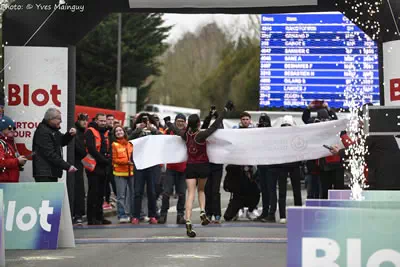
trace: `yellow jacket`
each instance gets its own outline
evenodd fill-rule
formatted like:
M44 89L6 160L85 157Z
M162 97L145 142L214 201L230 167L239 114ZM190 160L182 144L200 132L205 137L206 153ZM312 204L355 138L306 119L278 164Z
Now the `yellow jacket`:
M112 143L112 155L113 173L115 176L119 176L124 177L133 176L134 172L133 171L134 167L133 167L131 158L132 156L133 149L133 145L129 142L125 144L116 141Z

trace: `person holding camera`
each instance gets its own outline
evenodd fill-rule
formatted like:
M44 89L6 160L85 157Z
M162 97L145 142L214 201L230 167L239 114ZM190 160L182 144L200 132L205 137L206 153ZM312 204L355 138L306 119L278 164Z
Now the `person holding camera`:
M196 185L197 187L199 204L200 208L200 217L202 225L208 225L210 221L205 212L205 194L204 192L207 179L210 173L210 166L207 151L207 138L213 134L218 128L218 127L222 122L226 112L231 110L235 107L232 102L228 101L223 112L207 130L201 131L200 128L200 117L196 114L190 115L188 119L188 126L185 131L177 129L170 121L170 117L163 118L169 128L173 129L174 133L180 136L186 143L188 157L186 171L186 182L188 190L188 193L185 206L186 208L186 234L190 237L195 237L196 233L193 229L191 221L193 201L195 197Z
M19 183L19 175L27 161L26 157L19 154L16 145L14 141L14 134L16 129L14 121L10 117L4 116L0 120L0 183Z
M214 223L219 224L221 221L221 199L220 188L223 172L223 164L218 164L210 163L210 171L205 188L205 195L206 199L205 210L207 217ZM211 106L210 111L208 115L205 119L201 128L202 129L207 129L210 125L212 118L218 119L219 115L215 106ZM219 129L223 129L224 127L223 123L220 123L218 126ZM214 220L212 219L214 215Z
M132 224L139 224L140 220L140 216L142 208L142 201L144 193L144 187L146 183L146 189L147 197L149 224L156 224L159 222L156 218L157 214L156 205L156 199L155 184L161 174L161 165L157 165L141 170L135 170L134 187L134 212L133 217L131 221ZM157 135L162 134L157 127L157 122L155 121L153 116L147 113L142 113L137 117L135 128L130 136L130 140L143 137L150 135Z

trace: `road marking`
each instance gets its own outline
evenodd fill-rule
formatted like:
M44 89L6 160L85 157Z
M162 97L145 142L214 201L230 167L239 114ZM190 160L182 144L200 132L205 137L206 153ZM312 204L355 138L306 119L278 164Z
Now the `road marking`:
M226 237L204 237L190 238L182 236L170 236L168 237L161 237L139 238L79 238L75 239L76 244L99 244L122 243L276 243L280 244L287 243L287 238L248 238Z

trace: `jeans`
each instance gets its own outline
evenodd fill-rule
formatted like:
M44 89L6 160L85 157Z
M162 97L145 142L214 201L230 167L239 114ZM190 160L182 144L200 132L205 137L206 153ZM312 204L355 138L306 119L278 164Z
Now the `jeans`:
M260 189L262 197L263 210L261 216L268 216L268 214L270 207L270 190L268 184L268 180L269 170L267 166L260 165L258 166L259 174L259 179Z
M270 215L274 216L276 212L277 204L277 199L276 186L278 181L279 187L279 213L281 219L286 218L286 205L287 183L287 179L289 172L293 191L294 198L294 202L295 206L302 206L301 192L300 169L298 168L274 168L269 170L271 175L268 175L268 179L270 191L270 203L271 207L269 213Z
M127 212L133 213L134 198L134 194L131 193L127 194L127 190L129 187L129 192L134 192L134 178L133 176L125 177L115 176L114 178L116 186L117 194L117 206L118 218L124 217L128 216ZM130 201L126 201L126 200L127 195L128 197L129 195ZM127 208L126 205L130 205Z
M319 199L321 183L320 185L320 179L319 175L309 174L307 174L305 178L306 182L307 195L307 199Z
M177 215L184 215L185 204L186 194L186 187L185 174L184 172L180 172L173 170L168 169L167 174L164 180L164 185L163 183L164 190L162 194L162 203L160 216L167 215L170 204L170 196L172 196L174 184L175 186L175 191L178 196L177 209Z
M159 166L154 166L149 168L141 170L136 169L134 183L134 193L135 191L134 198L134 218L140 219L140 216L145 183L147 185L146 190L148 201L148 217L156 217L156 204L155 181L155 175L157 175Z
M328 199L328 190L331 189L339 190L345 188L344 181L344 168L340 168L335 170L327 171L321 171L320 175L321 179L321 191L320 198L323 199Z
M223 165L210 163L210 169L211 171L205 186L205 195L206 199L205 210L207 215L210 216L214 215L215 216L221 216L221 197L220 190L223 171Z

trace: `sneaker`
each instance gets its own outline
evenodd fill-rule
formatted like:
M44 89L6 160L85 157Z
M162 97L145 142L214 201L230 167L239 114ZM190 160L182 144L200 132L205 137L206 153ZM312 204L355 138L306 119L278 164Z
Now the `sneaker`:
M182 225L186 223L186 220L185 220L183 215L177 215L176 222L176 224L178 224Z
M139 223L139 219L135 218L132 218L131 220L131 224L138 225Z
M145 216L141 218L140 219L141 222L146 222L146 223L150 221L150 218L147 216Z
M88 220L88 225L102 225L102 221L94 220L90 220L89 222Z
M245 213L244 209L240 209L237 216L239 218L237 219L245 218Z
M130 221L129 217L125 216L123 218L122 216L119 220L119 223L129 223Z
M215 216L213 221L211 222L215 224L220 224L221 222L221 216Z
M259 216L259 214L257 210L256 209L251 212L247 210L246 215L247 218L252 221L258 218Z
M103 210L112 210L112 207L109 203L105 202L104 201L102 208L103 206Z
M201 225L206 226L204 225L208 225L210 222L209 218L208 218L204 212L203 211L200 215L201 223Z
M193 229L192 224L190 222L186 222L186 228L187 236L191 238L192 238L196 237L196 233Z
M101 222L101 224L105 225L109 225L113 223L112 222L106 219L103 219Z
M158 224L165 224L167 220L167 215L162 215L159 217Z
M280 221L281 224L286 224L287 222L286 218L281 218Z
M156 218L155 217L151 217L149 220L149 224L157 224L158 222Z

